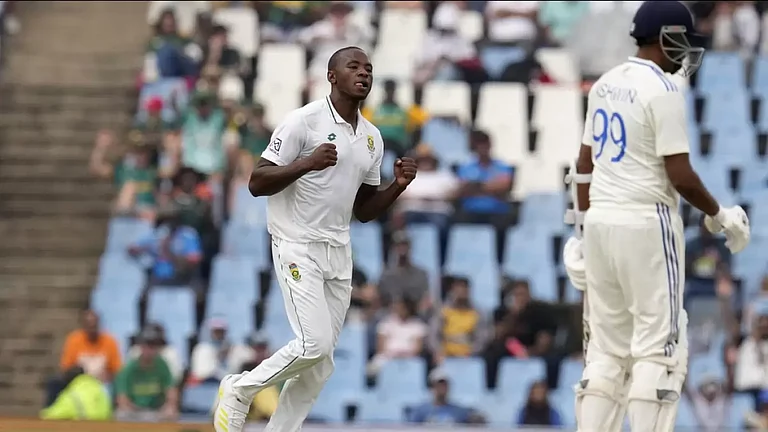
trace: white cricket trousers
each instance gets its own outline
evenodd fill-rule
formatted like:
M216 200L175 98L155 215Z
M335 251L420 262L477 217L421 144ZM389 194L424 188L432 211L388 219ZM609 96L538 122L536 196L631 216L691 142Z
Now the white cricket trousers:
M587 283L587 313L590 333L588 349L620 358L672 357L679 338L685 270L685 246L682 220L675 210L661 204L649 208L625 210L590 208L585 215L583 248L585 260Z
M280 349L254 369L246 374L234 384L235 389L242 391L250 401L260 389L286 382L281 392L278 406L264 431L277 432L297 432L308 415L319 393L334 370L333 353L349 307L351 296L352 258L350 245L335 247L325 243L292 243L272 236L272 249L275 272L283 295L286 312L296 338Z

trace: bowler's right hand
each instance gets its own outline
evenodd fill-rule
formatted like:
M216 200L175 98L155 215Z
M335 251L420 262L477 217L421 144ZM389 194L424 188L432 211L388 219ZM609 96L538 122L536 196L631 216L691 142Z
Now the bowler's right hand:
M306 160L308 166L311 171L320 171L337 164L338 156L335 145L330 143L323 143L315 149L311 155Z

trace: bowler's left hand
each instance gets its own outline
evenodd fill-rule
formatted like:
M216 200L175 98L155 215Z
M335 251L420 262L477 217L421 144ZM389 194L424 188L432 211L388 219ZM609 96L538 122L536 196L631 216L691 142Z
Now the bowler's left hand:
M395 181L398 186L405 188L412 182L416 175L417 171L417 165L415 160L407 157L396 159L394 166Z

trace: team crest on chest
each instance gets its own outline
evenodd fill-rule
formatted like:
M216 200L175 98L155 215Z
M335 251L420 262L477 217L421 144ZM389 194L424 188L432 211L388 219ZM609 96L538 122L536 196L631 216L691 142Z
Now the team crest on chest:
M297 265L298 264L292 263L288 266L291 276L295 282L296 280L297 282L301 280L301 276Z
M375 151L375 147L374 138L372 135L368 135L367 138L367 147L370 153L371 157L373 157Z

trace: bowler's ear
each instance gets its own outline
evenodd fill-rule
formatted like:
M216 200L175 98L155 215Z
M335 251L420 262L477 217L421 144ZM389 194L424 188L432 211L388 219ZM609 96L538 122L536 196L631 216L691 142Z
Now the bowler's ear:
M337 84L336 83L336 79L335 72L329 70L327 73L327 81L333 85Z

